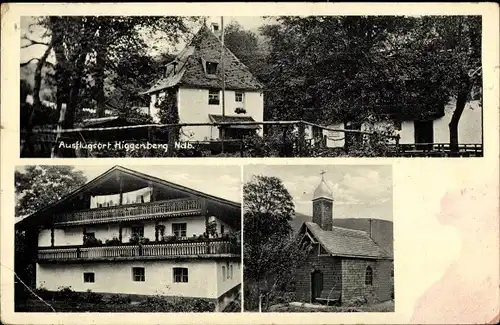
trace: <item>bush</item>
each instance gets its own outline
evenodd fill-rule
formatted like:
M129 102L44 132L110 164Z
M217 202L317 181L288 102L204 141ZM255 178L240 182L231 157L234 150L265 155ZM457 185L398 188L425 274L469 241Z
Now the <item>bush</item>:
M168 236L164 236L161 238L161 242L168 243L175 242L177 239L178 238L174 235L166 235Z
M70 286L66 287L59 287L57 291L54 293L54 300L74 301L78 299L78 294L74 291L72 290Z
M207 299L195 298L170 298L159 296L152 296L154 297L149 297L140 305L147 308L151 312L211 312L215 311L215 304Z
M110 304L129 304L131 303L131 299L130 296L126 296L117 294L111 296L108 302Z
M98 239L94 238L96 237L88 236L84 235L83 238L83 246L88 247L102 246L102 241Z
M89 289L81 296L81 300L88 303L101 303L103 300L103 296L102 294L94 293Z
M129 242L133 244L137 244L141 245L148 244L150 242L149 238L143 237L138 235L134 235L130 238Z

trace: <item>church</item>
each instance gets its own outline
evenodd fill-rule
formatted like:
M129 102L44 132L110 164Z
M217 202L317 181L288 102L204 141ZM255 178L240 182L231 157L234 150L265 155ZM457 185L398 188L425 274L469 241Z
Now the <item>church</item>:
M344 305L357 299L370 303L384 302L391 299L391 276L393 260L392 253L383 248L375 241L370 232L334 226L334 199L332 191L326 183L322 174L322 178L314 193L312 201L313 209L312 221L305 221L300 228L299 233L302 243L310 245L310 252L305 262L297 268L295 294L298 301L310 303L320 303Z

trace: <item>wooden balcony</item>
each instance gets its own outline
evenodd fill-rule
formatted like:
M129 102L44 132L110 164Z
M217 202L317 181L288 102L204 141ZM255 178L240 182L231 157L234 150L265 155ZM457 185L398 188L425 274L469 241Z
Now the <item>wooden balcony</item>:
M240 255L240 251L236 248L227 240L220 241L193 242L157 243L142 245L98 246L100 247L78 247L38 248L38 262L47 262L98 260L137 259L166 259L184 257L213 258L214 257L235 257Z
M152 219L179 216L183 216L196 215L202 213L203 209L203 201L200 199L185 198L181 199L169 200L145 203L133 204L109 207L83 210L59 214L54 216L54 226L64 226L113 222Z

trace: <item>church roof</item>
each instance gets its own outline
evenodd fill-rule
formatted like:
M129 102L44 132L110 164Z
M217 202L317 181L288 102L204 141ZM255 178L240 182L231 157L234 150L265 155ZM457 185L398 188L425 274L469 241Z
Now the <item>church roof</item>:
M221 42L217 36L204 25L179 55L171 62L167 65L165 75L159 80L147 91L144 94L156 92L166 88L177 86L182 86L196 88L222 88L222 81L220 64L221 62ZM224 45L224 54L223 58L225 81L225 88L233 90L259 90L263 89L263 85L255 78L247 67ZM207 75L205 71L204 65L206 61L218 63L217 75Z
M305 222L302 227L303 231L305 231L304 227L309 230L314 237L323 247L327 252L334 256L339 256L359 258L392 259L390 255L379 246L375 242L367 233L363 231L350 229L339 227L333 227L332 231L324 231L320 226L313 222Z
M320 183L315 190L313 196L313 200L315 200L321 198L326 198L332 200L333 200L333 194L331 190L324 180L323 177Z

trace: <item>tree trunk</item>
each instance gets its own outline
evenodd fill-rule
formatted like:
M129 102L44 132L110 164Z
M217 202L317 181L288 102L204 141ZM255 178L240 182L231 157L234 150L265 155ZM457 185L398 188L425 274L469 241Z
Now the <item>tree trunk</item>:
M97 117L105 117L105 92L104 88L105 70L105 49L102 47L105 45L101 45L98 50L96 58L97 72L96 77L97 99L97 106L96 113Z
M42 78L42 69L52 49L53 45L53 40L51 42L38 62L35 71L34 81L33 98L33 106L26 127L26 133L24 141L24 144L21 148L21 157L33 157L34 155L33 123L35 116L36 112L40 111L42 105L40 97L40 93Z
M453 113L451 120L449 124L450 138L450 150L453 155L458 154L459 149L458 146L458 125L466 104L467 102L467 91L460 91L457 97L456 103L456 107Z

